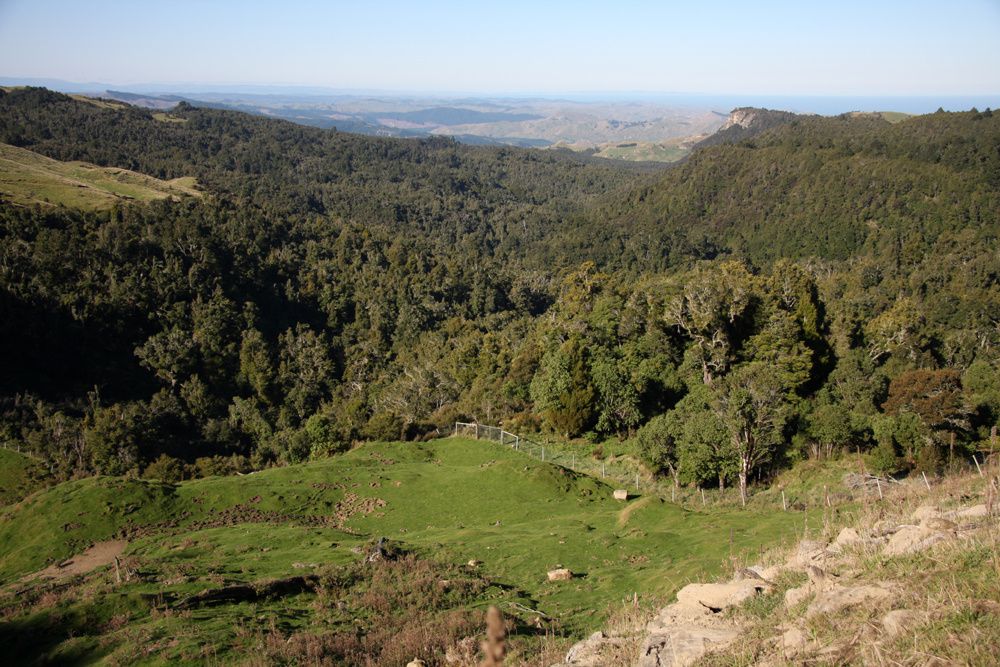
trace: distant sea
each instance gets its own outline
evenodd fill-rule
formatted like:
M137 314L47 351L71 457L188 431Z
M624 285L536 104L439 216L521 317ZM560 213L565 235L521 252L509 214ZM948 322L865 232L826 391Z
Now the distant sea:
M354 90L307 86L208 84L140 84L124 85L72 82L56 79L40 79L0 77L0 85L36 85L63 92L98 93L109 90L159 95L168 94L187 94L194 98L212 93L233 95L276 96L287 98L348 97L428 99L525 100L561 100L614 103L641 102L709 109L724 113L738 107L759 107L803 113L833 115L853 111L895 111L913 114L931 113L941 108L947 111L960 111L972 109L1000 109L1000 94L920 96L815 96L779 95L630 92L528 92L510 93L426 91Z

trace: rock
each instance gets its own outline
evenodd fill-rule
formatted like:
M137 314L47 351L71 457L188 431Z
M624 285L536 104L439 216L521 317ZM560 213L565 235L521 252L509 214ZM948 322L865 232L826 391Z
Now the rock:
M646 625L646 631L651 634L661 634L670 626L700 621L713 616L713 611L697 602L676 602L662 609L658 615Z
M911 610L901 609L888 612L882 619L882 624L885 634L889 637L895 637L910 631L921 621L921 615Z
M806 585L796 588L789 589L785 592L784 603L787 608L793 608L811 596L815 591L814 587L810 584L806 584Z
M952 531L958 528L957 524L950 520L937 516L924 519L921 523L921 525L932 530L941 531Z
M872 526L871 531L872 535L876 537L884 537L892 535L898 530L898 526L896 523L885 520L879 520Z
M426 667L426 663L421 659L418 658L411 661L407 664L407 667Z
M889 540L882 553L887 556L894 556L923 551L937 543L947 539L952 536L947 533L934 530L926 526L908 526L902 526Z
M482 560L472 559L468 561L467 565L474 568L479 566L482 565Z
M559 581L570 580L574 577L572 571L566 568L559 568L547 572L548 581Z
M809 581L816 586L821 587L826 584L827 577L826 573L820 568L812 565L806 566L806 571Z
M941 512L934 506L925 505L917 508L911 515L911 520L919 523L929 518L933 517L940 516Z
M782 566L776 566L778 565L765 568L758 571L762 579L769 581L775 581L786 569Z
M682 604L699 604L713 611L720 611L734 605L739 604L763 591L770 590L770 586L758 579L746 579L727 583L707 584L690 584L682 589L677 593L677 601Z
M733 642L739 634L735 628L721 626L717 627L686 624L664 628L661 632L654 634L647 638L641 649L638 667L681 667L691 664L710 651L723 648Z
M588 638L573 645L567 653L562 664L575 665L579 667L601 667L608 662L603 649L620 645L622 641L620 638L609 638L603 632L597 631Z
M973 519L984 518L990 515L987 506L984 504L979 504L970 507L949 512L946 516L952 519L962 520L963 519Z
M841 550L845 547L855 545L863 541L857 530L853 528L848 527L841 530L837 537L830 546L830 549Z
M615 500L624 501L628 499L628 491L625 489L617 489L613 491L613 496Z
M854 606L863 602L884 599L892 595L892 590L879 585L864 585L848 587L836 585L823 592L819 592L814 600L806 610L805 617L809 618L821 614L830 614L850 606Z
M803 570L807 565L813 564L822 560L826 553L825 545L821 542L809 540L803 540L798 546L797 552L786 562L787 568Z
M784 632L781 639L781 646L786 658L792 659L810 651L815 646L815 642L799 627L792 627Z

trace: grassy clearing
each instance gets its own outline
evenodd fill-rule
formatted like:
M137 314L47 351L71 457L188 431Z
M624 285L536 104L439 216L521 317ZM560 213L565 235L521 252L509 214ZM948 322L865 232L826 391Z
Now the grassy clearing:
M516 624L513 646L525 659L562 644L558 637L578 637L602 627L608 615L626 597L661 600L686 583L714 576L730 556L750 559L773 542L797 538L802 515L718 509L690 511L651 495L623 504L610 498L613 486L488 442L452 438L423 444L370 444L333 459L236 477L212 478L173 485L116 478L85 479L53 487L5 510L0 523L0 612L18 633L23 658L29 660L69 652L83 660L104 655L121 662L206 659L200 646L222 661L233 661L248 646L278 641L325 647L354 622L365 636L377 631L378 623L360 614L349 619L316 611L322 588L267 599L178 610L176 602L205 590L299 576L329 577L356 566L373 541L385 536L434 568L463 572L486 582L452 603L419 612L425 623L406 631L418 634L451 622L465 628L451 612L481 612L489 603L498 603ZM77 553L90 544L118 536L131 540L124 557L135 578L119 585L107 568L60 590L45 590L55 584L18 584L24 575ZM547 582L546 571L561 565L578 574L571 581ZM79 616L90 620L78 626L66 618ZM136 655L137 641L147 653Z
M605 158L622 160L660 162L669 163L678 161L691 151L687 148L677 145L642 142L628 142L623 144L607 144L600 146L595 156Z
M148 201L170 197L200 196L193 178L183 178L165 181L124 169L99 167L85 162L63 162L51 159L28 150L0 143L0 196L20 205L58 205L89 210L106 209L121 201Z
M164 112L154 112L152 115L154 119L161 122L170 123L176 123L183 124L188 122L187 119L174 116Z

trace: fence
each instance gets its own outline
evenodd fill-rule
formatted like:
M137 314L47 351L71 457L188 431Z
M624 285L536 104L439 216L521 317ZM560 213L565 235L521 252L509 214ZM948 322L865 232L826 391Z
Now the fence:
M617 483L620 487L631 488L636 491L645 490L674 495L676 490L671 493L662 483L647 479L620 463L597 462L587 456L579 456L574 452L565 452L556 447L506 431L499 427L473 423L455 422L454 434L497 442L539 460L560 465L571 470Z

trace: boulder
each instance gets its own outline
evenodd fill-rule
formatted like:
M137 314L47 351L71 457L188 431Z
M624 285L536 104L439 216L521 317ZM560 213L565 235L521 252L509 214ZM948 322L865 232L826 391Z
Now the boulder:
M842 586L834 585L827 590L817 593L816 597L806 610L805 617L810 618L820 614L827 614L834 613L847 607L854 606L863 602L880 600L890 597L893 593L889 588L879 585Z
M613 491L613 496L615 500L624 501L628 499L628 491L625 489L617 489Z
M719 611L740 603L764 591L768 591L771 587L761 579L745 579L728 583L706 584L690 584L682 589L677 593L677 601L682 604L698 604L713 611Z
M798 627L791 627L782 634L781 641L781 646L786 658L793 659L802 655L815 648L816 643L807 635L805 631Z
M588 638L573 645L567 653L562 664L575 665L579 667L602 667L607 664L608 660L605 649L612 650L621 645L623 641L621 637L610 637L599 631L594 633Z
M863 539L855 528L848 527L841 530L837 537L831 544L829 549L837 552L842 551L844 547L849 547L863 542Z
M793 569L802 570L808 565L821 562L826 554L825 544L821 542L810 540L803 540L798 546L796 553L787 560L786 567Z
M946 516L949 518L956 520L985 518L985 517L989 516L989 510L985 504L979 504L970 507L949 512Z
M548 581L559 581L570 580L574 577L572 571L566 568L558 568L547 572Z
M952 534L935 530L926 526L917 526L907 525L901 527L889 540L883 552L887 556L896 556L923 551L937 543L950 538Z
M928 518L940 516L941 513L936 506L925 505L917 508L911 515L911 520L918 523L923 521Z
M952 531L957 529L958 527L956 523L946 518L934 516L924 519L921 523L921 525L932 530L941 531Z
M787 608L791 608L796 606L811 596L815 591L814 587L810 584L807 584L800 587L786 590L784 599L784 603Z
M705 626L694 624L684 624L663 628L661 632L650 635L641 648L638 667L682 667L693 663L710 651L723 648L733 642L739 634L736 628L721 626Z
M874 537L886 537L891 535L898 530L898 524L885 520L879 520L871 527L871 532Z

